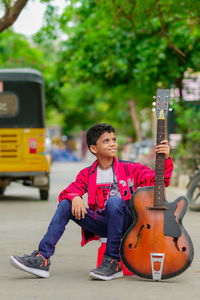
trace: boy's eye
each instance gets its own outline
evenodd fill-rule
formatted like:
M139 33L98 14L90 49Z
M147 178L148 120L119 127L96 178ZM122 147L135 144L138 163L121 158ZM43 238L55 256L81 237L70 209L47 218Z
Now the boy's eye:
M106 143L110 143L108 142L112 140L106 139L102 142ZM113 137L112 142L116 143L117 139L115 137L114 139Z

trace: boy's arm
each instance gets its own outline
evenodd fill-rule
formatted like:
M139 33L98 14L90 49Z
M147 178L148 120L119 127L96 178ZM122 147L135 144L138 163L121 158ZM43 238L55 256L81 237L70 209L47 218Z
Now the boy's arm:
M134 178L135 186L136 188L144 186L154 186L155 184L155 171L143 165L138 163L136 169L135 167ZM173 168L173 164L172 159L169 155L170 151L170 148L167 140L163 140L160 145L156 146L156 152L165 154L165 168L164 177L165 187L169 186L170 182L170 178L172 174Z
M135 188L141 187L144 186L154 186L155 184L155 172L153 169L147 168L149 167L142 165L144 164L137 163L137 165L134 172L134 178ZM169 186L172 173L173 169L173 165L172 158L169 156L165 161L164 181L166 187Z
M173 170L174 166L173 168L173 162L171 157L169 155L168 159L165 159L165 168L164 177L165 185L166 187L170 185L170 180Z
M85 170L81 170L83 171L80 171L76 178L77 179L73 182L65 189L61 192L58 199L59 201L60 202L65 199L67 199L71 201L77 196L82 197L87 191L87 174L85 174Z

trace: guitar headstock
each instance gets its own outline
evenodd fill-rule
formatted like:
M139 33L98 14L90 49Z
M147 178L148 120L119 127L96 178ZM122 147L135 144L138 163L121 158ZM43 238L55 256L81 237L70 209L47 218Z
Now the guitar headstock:
M169 89L157 89L157 96L152 97L157 101L152 104L156 106L157 107L153 110L156 111L156 115L158 119L165 119L167 116L168 115L169 103L170 94Z

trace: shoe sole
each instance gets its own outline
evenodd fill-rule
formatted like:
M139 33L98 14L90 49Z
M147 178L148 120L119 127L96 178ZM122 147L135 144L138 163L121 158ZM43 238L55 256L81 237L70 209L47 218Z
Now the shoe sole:
M118 272L114 274L111 276L104 276L99 274L93 273L95 272L90 272L89 275L90 278L95 279L102 280L106 280L106 281L119 278L123 277L123 271L119 272Z
M10 259L10 264L14 267L20 270L22 270L29 273L37 276L43 278L48 278L50 275L49 271L40 270L28 267L27 267L21 263L13 256L11 256Z

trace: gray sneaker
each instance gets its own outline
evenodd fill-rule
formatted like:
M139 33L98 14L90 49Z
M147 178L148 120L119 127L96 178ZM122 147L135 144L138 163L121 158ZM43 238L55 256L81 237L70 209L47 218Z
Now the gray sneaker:
M120 262L110 256L104 255L102 263L99 267L93 270L89 273L90 278L94 279L105 280L110 280L123 277L122 267Z
M49 272L50 260L51 259L47 259L42 256L39 251L35 250L31 255L24 255L23 257L17 256L11 256L10 258L10 262L13 267L14 265L14 267L24 271L35 275L39 277L46 278L50 276Z

